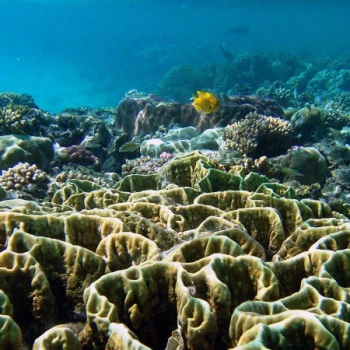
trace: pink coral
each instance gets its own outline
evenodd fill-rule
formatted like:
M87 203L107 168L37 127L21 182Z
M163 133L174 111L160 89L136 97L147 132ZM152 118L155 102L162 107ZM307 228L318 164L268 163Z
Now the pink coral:
M69 156L69 160L73 163L75 163L85 165L95 165L100 163L99 159L84 147L80 145L74 145L66 148L66 151Z
M166 160L168 160L174 157L174 154L167 152L162 152L159 157L160 158Z

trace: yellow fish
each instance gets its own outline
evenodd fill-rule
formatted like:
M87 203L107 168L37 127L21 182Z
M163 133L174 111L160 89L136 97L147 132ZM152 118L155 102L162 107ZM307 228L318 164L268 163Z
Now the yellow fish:
M214 112L218 110L220 106L220 104L218 100L213 94L209 92L197 91L197 96L193 96L194 98L193 105L196 110L204 112L205 114L209 114Z

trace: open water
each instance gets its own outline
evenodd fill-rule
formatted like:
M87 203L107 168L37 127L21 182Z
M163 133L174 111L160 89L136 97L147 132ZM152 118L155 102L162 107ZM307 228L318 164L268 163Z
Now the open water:
M39 107L55 113L67 107L89 106L93 107L117 105L127 91L131 89L147 92L155 92L159 84L170 69L185 63L196 65L219 62L226 60L218 49L223 42L232 53L253 53L286 52L306 57L329 56L332 60L348 54L350 47L350 1L329 0L287 1L280 0L272 1L197 1L183 0L179 1L75 0L0 0L0 49L0 92L10 91L32 95Z

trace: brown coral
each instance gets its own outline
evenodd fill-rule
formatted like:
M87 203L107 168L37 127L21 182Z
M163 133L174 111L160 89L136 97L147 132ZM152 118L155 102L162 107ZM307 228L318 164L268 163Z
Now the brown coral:
M26 106L18 106L10 105L1 109L0 110L0 134L4 135L9 134L22 134L39 135L43 134L42 126L46 124L49 117L48 113L44 113L38 109L34 108L30 108Z
M35 164L30 165L29 163L19 163L13 167L6 170L2 170L2 173L0 177L0 186L7 190L17 190L38 195L43 190L42 185L49 181L47 174L43 171L37 168Z
M244 119L226 127L223 133L223 139L225 140L227 148L236 150L243 154L256 158L264 155L271 156L279 154L289 146L291 141L291 127L289 122L279 118L269 117L264 115L260 115L255 112L253 113L249 113Z

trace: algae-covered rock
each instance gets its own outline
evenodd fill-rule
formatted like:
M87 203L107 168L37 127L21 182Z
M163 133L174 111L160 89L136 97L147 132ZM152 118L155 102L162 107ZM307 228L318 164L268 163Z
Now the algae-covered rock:
M218 140L221 136L221 128L205 130L201 135L194 127L186 127L184 128L176 128L169 130L167 134L159 138L153 138L142 142L140 150L143 156L158 157L164 152L175 154L198 150L218 150L220 143Z
M287 173L287 178L294 178L302 184L306 185L310 185L314 183L319 183L323 186L325 184L327 172L327 161L323 155L314 147L298 147L291 150L284 156L278 157L278 163L277 168L281 168L281 170Z

